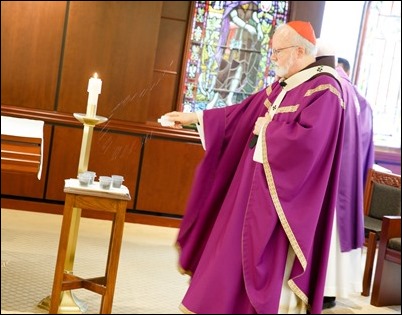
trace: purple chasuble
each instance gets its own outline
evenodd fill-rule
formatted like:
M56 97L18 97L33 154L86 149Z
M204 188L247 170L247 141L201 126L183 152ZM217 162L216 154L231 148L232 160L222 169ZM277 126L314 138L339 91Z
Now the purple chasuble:
M346 105L344 122L345 120L344 139L342 151L338 198L336 206L336 212L339 238L340 238L341 251L345 252L362 247L364 243L364 216L363 204L365 179L368 169L373 167L374 159L374 148L373 137L372 114L371 108L367 101L358 93L356 89L351 83L347 75L341 67L337 67L337 70L342 79L341 82L343 93L343 98Z
M265 114L282 89L278 82L246 99L242 103L228 107L206 110L203 115L206 149L205 156L198 167L192 189L177 240L180 253L179 262L184 271L193 276L182 304L190 312L206 314L211 313L228 314L277 313L289 245L293 248L296 256L288 283L293 292L303 301L311 313L321 313L332 225L337 192L343 129L343 103L339 84L334 77L324 74L318 75L287 92L272 120L265 129L264 164L253 161L254 149L249 148L249 144L256 119Z

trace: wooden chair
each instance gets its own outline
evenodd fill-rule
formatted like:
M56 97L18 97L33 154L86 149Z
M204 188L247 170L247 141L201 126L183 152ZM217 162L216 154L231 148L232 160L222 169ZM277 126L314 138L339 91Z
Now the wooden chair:
M396 216L401 215L401 176L393 173L385 173L371 169L369 169L364 194L364 222L367 251L362 287L363 286L362 296L369 296L377 242L380 238L382 226L382 220L385 215Z
M372 294L370 303L375 306L380 307L380 306L397 305L401 305L401 216L384 216L382 223L382 229L379 244Z

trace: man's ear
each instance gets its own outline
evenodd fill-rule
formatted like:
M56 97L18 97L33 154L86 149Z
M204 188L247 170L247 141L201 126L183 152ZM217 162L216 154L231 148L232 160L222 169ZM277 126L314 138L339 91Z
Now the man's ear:
M305 55L305 48L300 46L298 46L296 47L297 57L301 57Z

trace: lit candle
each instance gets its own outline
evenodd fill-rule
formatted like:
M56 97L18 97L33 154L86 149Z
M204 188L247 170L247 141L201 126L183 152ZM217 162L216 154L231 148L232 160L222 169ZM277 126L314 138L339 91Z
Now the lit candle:
M86 116L92 117L96 116L98 97L101 92L102 82L102 80L98 78L97 72L96 74L95 72L94 76L89 79L88 88L87 90L89 94L88 97Z

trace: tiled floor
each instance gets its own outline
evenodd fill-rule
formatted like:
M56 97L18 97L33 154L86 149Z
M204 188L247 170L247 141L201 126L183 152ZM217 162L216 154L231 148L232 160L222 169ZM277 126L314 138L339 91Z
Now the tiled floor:
M178 307L187 288L189 278L180 274L177 269L177 254L174 244L178 229L127 223L125 226L113 307L113 314L181 314ZM51 290L62 216L56 215L1 209L1 313L48 313L37 306L42 299L48 297ZM79 276L88 277L100 276L104 273L111 222L81 218L74 267L74 273ZM401 306L376 308L369 304L369 299L357 294L352 300L338 300L335 308L324 311L328 314L401 314ZM99 314L100 295L83 289L73 291L74 296L83 301L88 308L87 314Z

